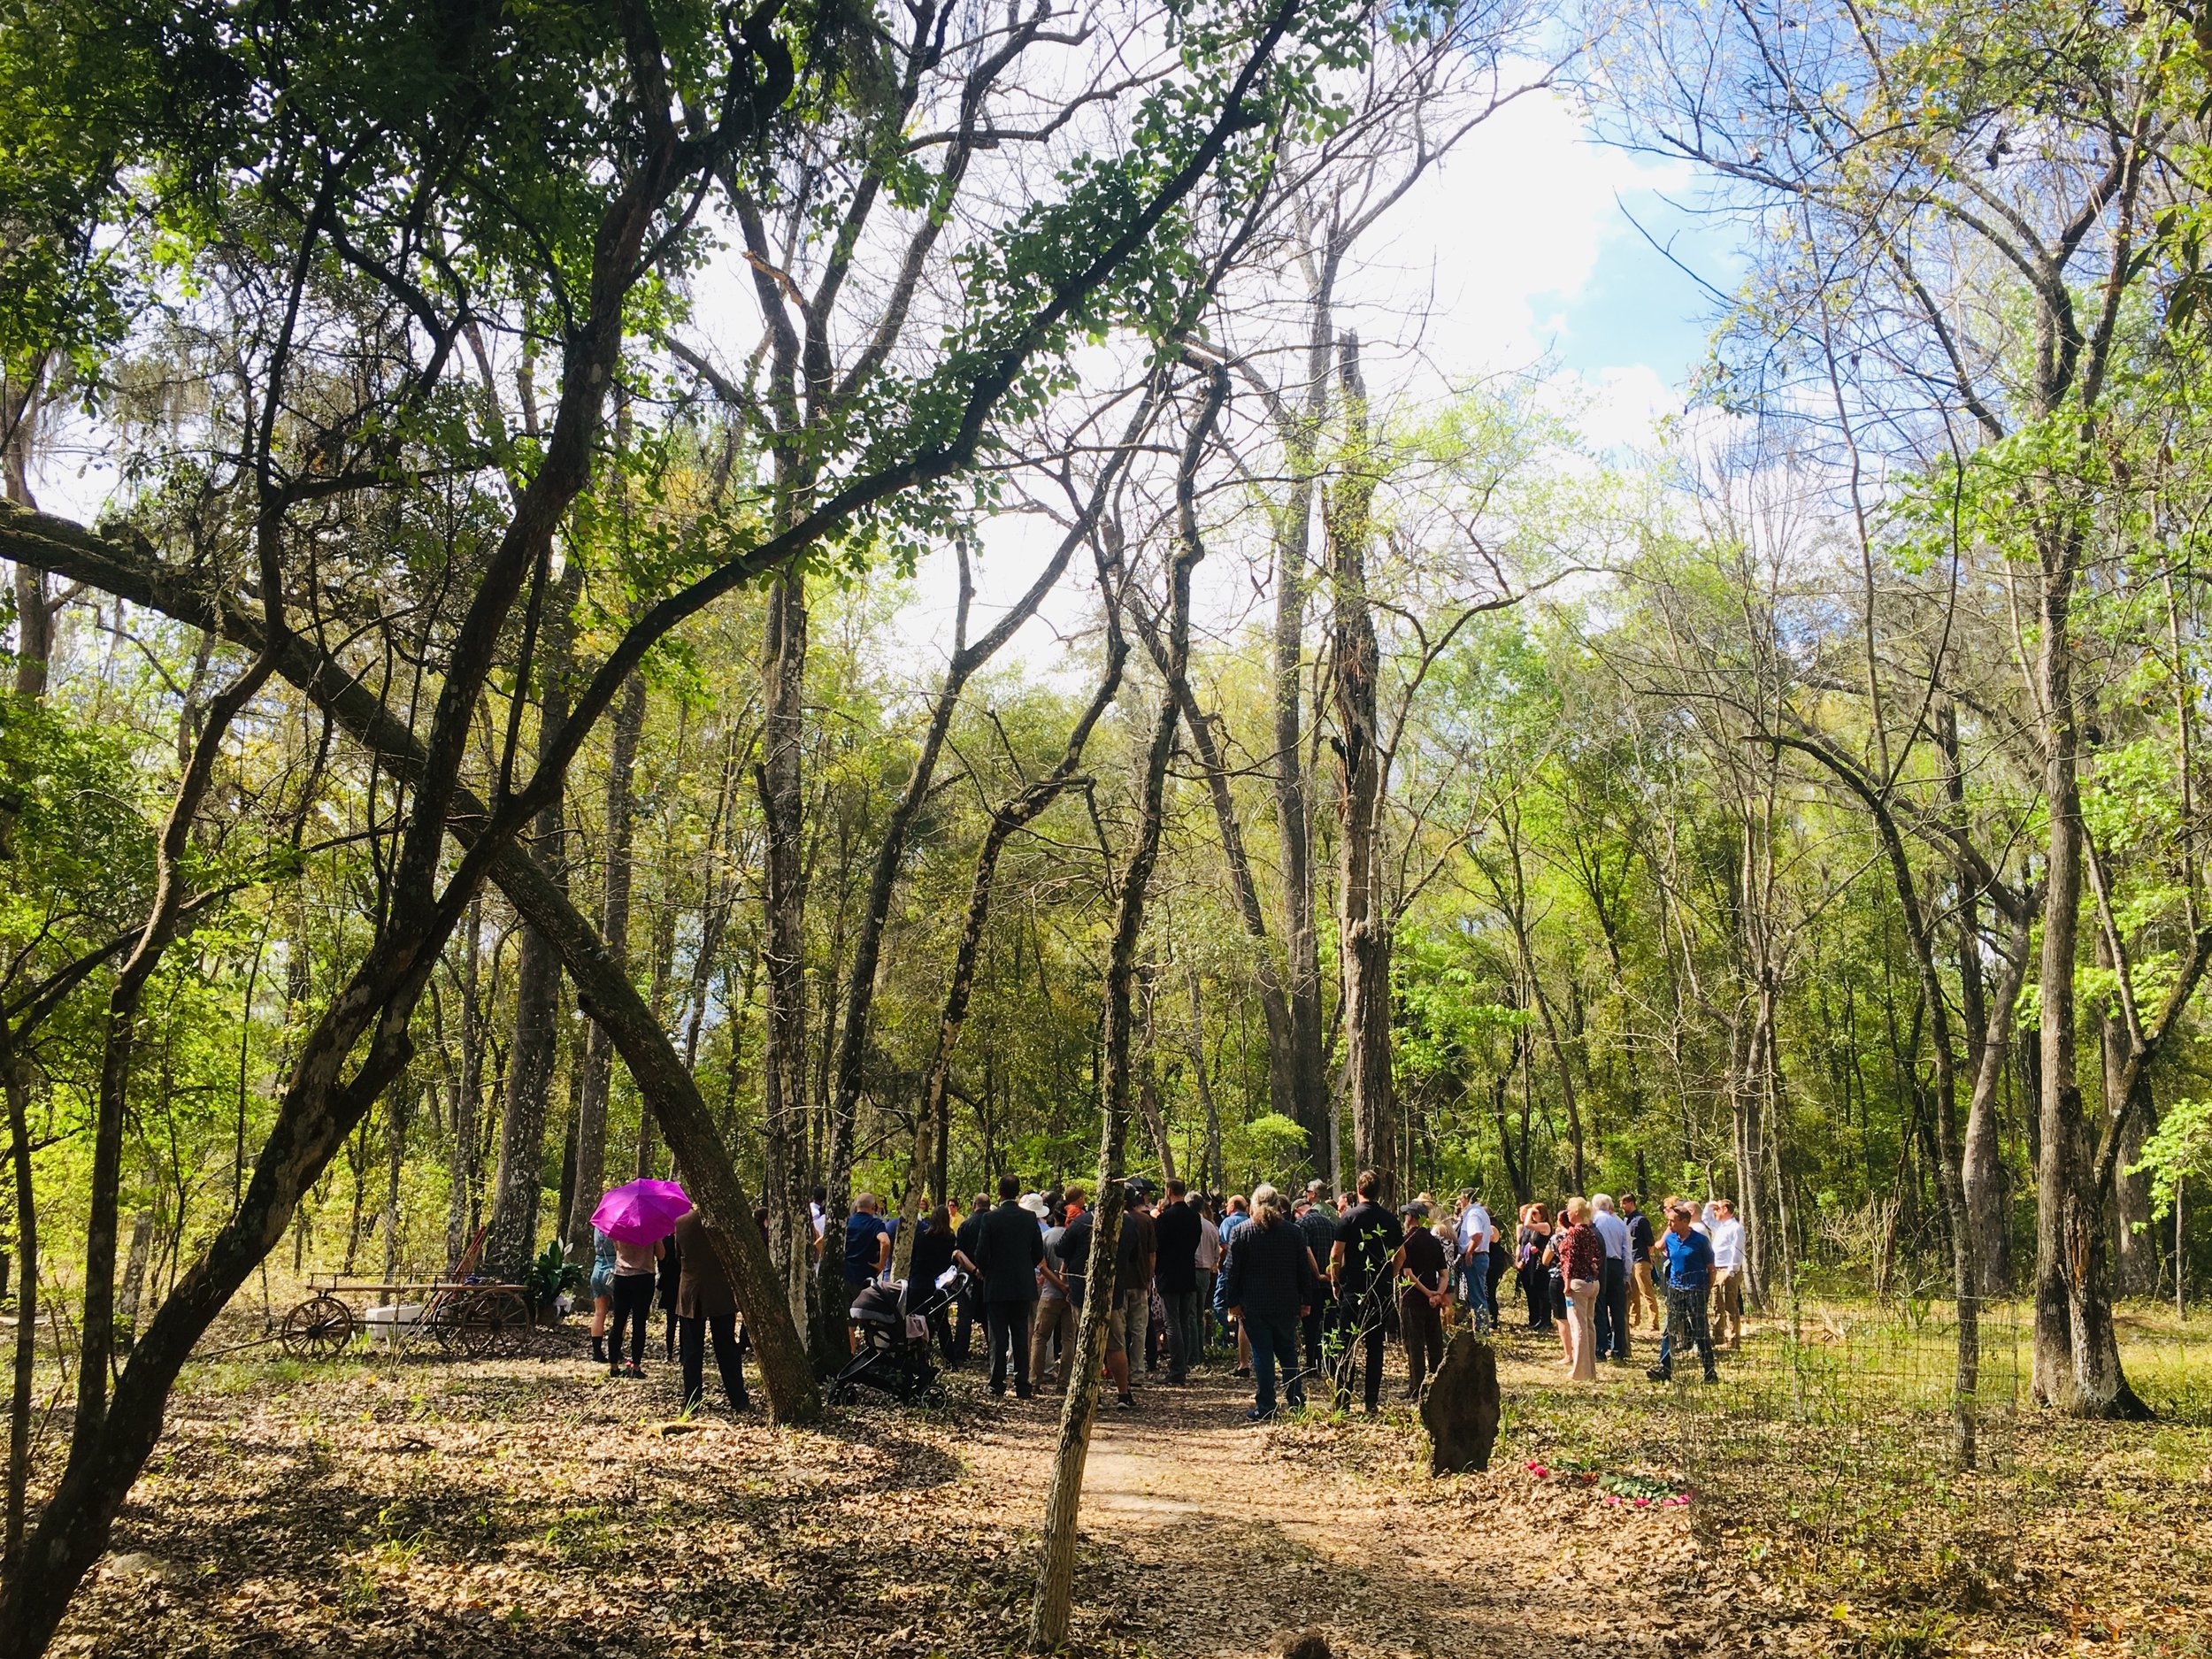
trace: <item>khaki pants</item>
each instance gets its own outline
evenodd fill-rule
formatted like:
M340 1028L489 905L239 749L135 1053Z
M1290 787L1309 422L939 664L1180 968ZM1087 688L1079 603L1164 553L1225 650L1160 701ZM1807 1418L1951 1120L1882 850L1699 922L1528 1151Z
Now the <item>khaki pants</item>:
M1568 1305L1567 1325L1571 1362L1570 1374L1572 1380L1594 1380L1597 1375L1594 1310L1601 1284L1600 1280L1576 1279L1567 1284Z
M1712 1310L1711 1333L1714 1343L1733 1350L1739 1347L1743 1327L1743 1307L1740 1269L1721 1267L1714 1269L1710 1305Z
M1663 1325L1664 1315L1652 1281L1649 1261L1642 1261L1632 1263L1628 1286L1630 1304L1629 1324L1632 1328L1640 1324L1657 1329Z
M1029 1372L1034 1386L1064 1394L1071 1371L1078 1336L1078 1321L1073 1305L1064 1297L1047 1297L1039 1301L1032 1330ZM1053 1336L1057 1333L1062 1345L1057 1369L1051 1368Z

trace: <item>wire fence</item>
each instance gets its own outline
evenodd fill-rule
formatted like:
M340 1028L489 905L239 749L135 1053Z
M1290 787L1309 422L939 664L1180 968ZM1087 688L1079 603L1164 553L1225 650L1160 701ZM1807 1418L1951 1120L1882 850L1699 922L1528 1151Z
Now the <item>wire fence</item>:
M2009 1574L2022 1492L2019 1446L2032 1372L2032 1308L2014 1302L1991 1303L1979 1312L1981 1364L1969 1407L1975 1454L1970 1469L1956 1466L1956 1320L1952 1305L1908 1301L1886 1305L1801 1303L1795 1320L1764 1321L1738 1351L1721 1356L1721 1383L1705 1386L1694 1360L1677 1363L1671 1383L1643 1385L1647 1339L1633 1368L1638 1385L1593 1411L1570 1390L1545 1388L1520 1400L1522 1439L1549 1471L1576 1471L1623 1502L1686 1502L1692 1528L1707 1541L1740 1537L1779 1571L1805 1574L1840 1595L1871 1586L1938 1592L1951 1603L1969 1604Z

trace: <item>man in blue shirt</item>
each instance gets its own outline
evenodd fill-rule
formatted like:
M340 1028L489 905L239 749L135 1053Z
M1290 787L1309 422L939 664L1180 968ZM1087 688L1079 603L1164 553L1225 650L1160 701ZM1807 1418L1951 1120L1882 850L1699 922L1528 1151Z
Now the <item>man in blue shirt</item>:
M1687 1344L1694 1344L1703 1366L1704 1379L1709 1383L1717 1382L1715 1356L1708 1327L1706 1303L1713 1271L1713 1249L1709 1238L1694 1229L1695 1212L1686 1203L1675 1206L1669 1215L1669 1230L1662 1240L1669 1268L1666 1292L1668 1323L1659 1363L1647 1373L1651 1380L1663 1382L1671 1379L1674 1356Z

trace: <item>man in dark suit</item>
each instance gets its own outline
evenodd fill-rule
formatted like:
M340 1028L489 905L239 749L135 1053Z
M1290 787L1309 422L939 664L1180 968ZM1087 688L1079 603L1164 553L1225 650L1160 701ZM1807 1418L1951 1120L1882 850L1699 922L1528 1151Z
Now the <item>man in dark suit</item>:
M986 1332L991 1357L989 1388L995 1396L1004 1394L1010 1350L1018 1398L1031 1397L1029 1369L1030 1327L1038 1294L1036 1272L1044 1257L1042 1233L1036 1217L1018 1202L1019 1181L1010 1174L999 1181L1000 1202L983 1217L972 1256L981 1271Z
M733 1294L715 1245L713 1234L695 1208L678 1221L675 1229L676 1252L680 1254L684 1267L677 1286L674 1317L678 1332L685 1406L687 1410L702 1403L704 1349L710 1333L718 1369L732 1410L743 1412L749 1405L742 1368L742 1350L735 1334L736 1308Z
M1198 1361L1200 1335L1196 1257L1202 1230L1199 1214L1187 1202L1185 1182L1172 1179L1166 1181L1166 1199L1154 1219L1156 1285L1165 1309L1169 1356L1168 1384L1181 1385Z

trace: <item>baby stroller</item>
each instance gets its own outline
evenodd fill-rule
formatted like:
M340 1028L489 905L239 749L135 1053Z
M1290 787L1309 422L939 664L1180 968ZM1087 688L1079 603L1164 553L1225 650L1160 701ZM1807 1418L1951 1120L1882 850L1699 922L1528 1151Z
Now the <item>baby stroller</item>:
M946 1270L931 1287L911 1294L907 1281L869 1284L855 1298L849 1315L858 1340L853 1357L832 1382L828 1397L831 1404L849 1403L861 1386L883 1391L903 1403L942 1397L936 1386L940 1373L932 1356L931 1319L972 1287L970 1276L956 1265Z

